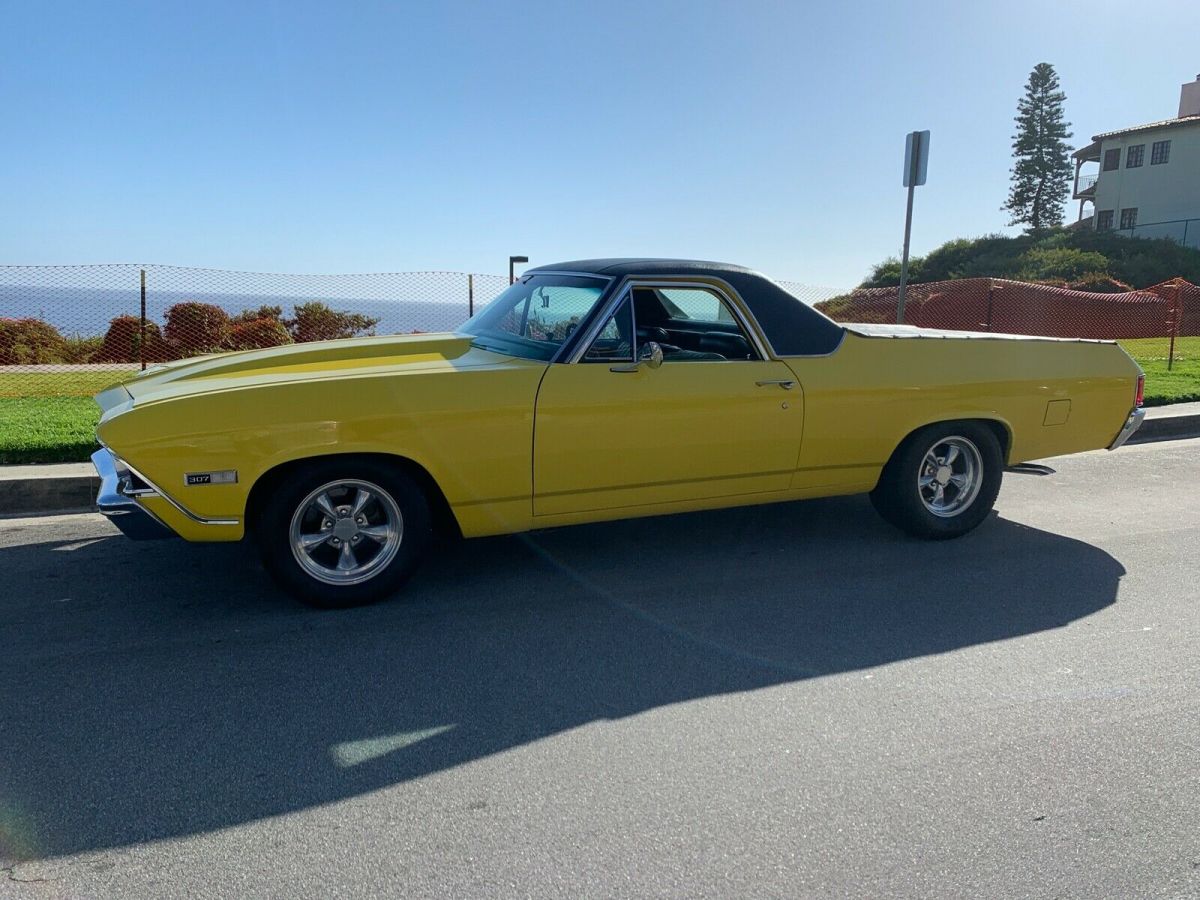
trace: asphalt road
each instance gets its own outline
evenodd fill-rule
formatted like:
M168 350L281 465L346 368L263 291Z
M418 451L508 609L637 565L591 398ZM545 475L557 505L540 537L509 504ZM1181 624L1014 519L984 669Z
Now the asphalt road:
M463 544L442 551L396 601L339 614L308 611L278 593L240 547L128 543L96 515L0 521L0 867L0 895L21 897L140 896L807 896L1200 897L1200 613L1200 440L1145 445L1051 461L1053 477L1007 476L995 517L966 539L937 545L909 540L880 523L862 497L593 526Z

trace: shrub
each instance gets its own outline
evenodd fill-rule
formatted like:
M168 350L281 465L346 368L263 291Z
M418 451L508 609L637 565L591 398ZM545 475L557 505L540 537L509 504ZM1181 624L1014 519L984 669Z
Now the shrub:
M1138 288L1144 288L1179 276L1195 283L1200 279L1200 251L1176 243L1170 240L1129 237L1115 233L1072 228L1047 230L1010 237L991 234L978 239L953 239L925 256L910 258L910 279L913 283L976 277L988 277L1046 281L1059 280L1069 282L1099 273ZM890 257L873 267L862 287L894 286L899 282L900 262Z
M245 310L235 315L231 319L231 325L243 324L264 319L278 321L282 324L282 306L268 306L264 305L255 310Z
M1069 247L1033 247L1022 256L1020 266L1015 273L1018 280L1033 281L1044 279L1052 279L1065 282L1079 278L1088 273L1106 272L1108 261L1104 255L1095 251L1086 251Z
M64 362L72 364L85 364L93 361L93 357L97 356L101 349L104 340L101 336L81 337L76 336L64 338Z
M360 334L374 334L373 329L379 320L362 314L334 310L324 303L317 301L296 305L293 318L285 322L295 342L304 342L339 339L353 337Z
M187 301L173 305L166 311L165 339L180 356L191 356L220 351L230 339L231 324L229 315L218 306L191 301Z
M292 343L292 338L287 329L279 318L264 317L250 320L243 319L243 314L234 318L228 343L228 347L233 350L250 350L278 346Z
M66 342L54 326L35 318L7 319L0 319L0 364L8 365L21 364L44 364L61 363L65 361Z
M144 353L139 354L139 346L141 342L141 325L138 316L124 315L112 319L108 329L103 337L99 351L91 361L101 363L124 362L161 362L171 358L169 349L163 340L161 332L157 324L152 322L146 322Z

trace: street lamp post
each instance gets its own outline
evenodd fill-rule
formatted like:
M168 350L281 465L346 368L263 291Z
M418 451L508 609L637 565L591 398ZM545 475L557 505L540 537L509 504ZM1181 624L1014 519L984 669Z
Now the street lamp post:
M510 285L515 283L514 265L518 263L524 264L529 262L528 256L509 256L509 267Z

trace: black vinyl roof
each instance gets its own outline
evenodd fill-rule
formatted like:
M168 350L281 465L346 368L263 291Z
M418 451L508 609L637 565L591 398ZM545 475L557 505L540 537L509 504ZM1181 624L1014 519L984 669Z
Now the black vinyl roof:
M842 340L844 329L761 274L745 267L724 263L693 260L653 258L609 258L571 261L547 265L525 270L526 275L559 271L596 274L611 278L685 276L716 278L726 282L736 290L756 320L775 353L780 356L821 355L833 352Z

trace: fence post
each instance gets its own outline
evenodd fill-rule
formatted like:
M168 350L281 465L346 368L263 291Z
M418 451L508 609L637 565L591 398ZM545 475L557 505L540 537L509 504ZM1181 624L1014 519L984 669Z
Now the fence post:
M138 351L138 357L142 371L146 370L146 362L144 358L144 349L146 341L146 273L144 269L140 269L140 317Z
M1179 328L1179 321L1181 317L1182 299L1182 280L1177 280L1172 316L1168 360L1168 371L1172 371L1176 336Z
M469 317L472 317L474 313L474 295L473 274L468 274L468 295Z

